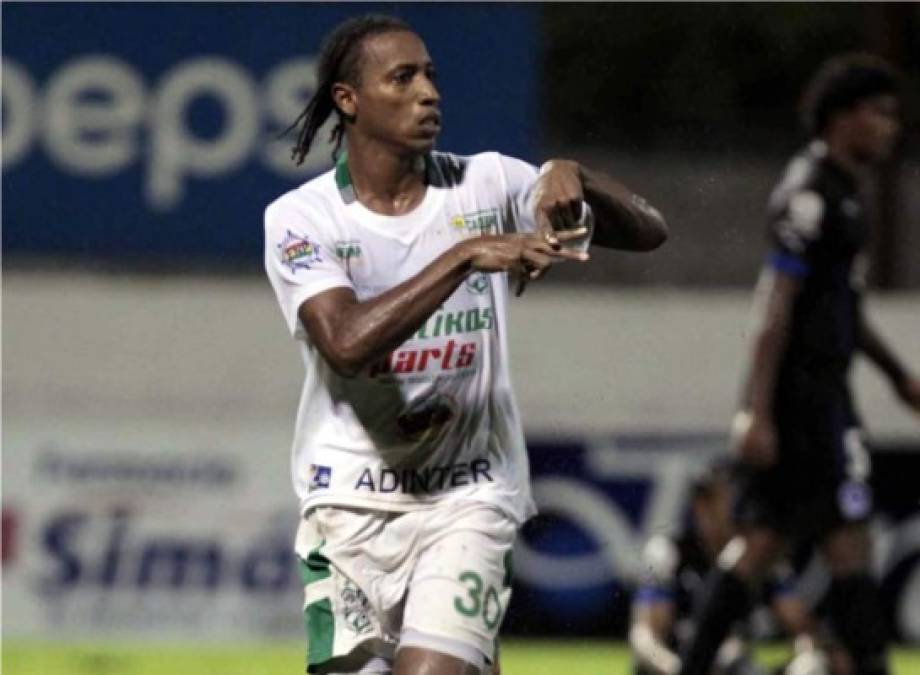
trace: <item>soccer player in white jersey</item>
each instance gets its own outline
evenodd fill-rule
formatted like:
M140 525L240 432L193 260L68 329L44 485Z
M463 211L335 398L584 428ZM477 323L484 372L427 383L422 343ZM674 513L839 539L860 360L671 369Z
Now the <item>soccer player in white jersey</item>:
M336 167L272 202L265 214L265 266L290 331L299 342L307 374L296 421L292 470L303 516L295 544L304 581L309 673L394 673L398 675L470 675L487 672L495 657L495 639L510 596L511 552L516 531L534 513L523 433L508 374L506 306L508 273L537 280L553 263L588 259L574 244L585 232L570 225L593 212L593 244L642 252L658 247L668 235L660 214L617 182L569 161L553 160L538 168L493 152L464 158L432 150L442 122L433 65L422 40L402 20L366 15L343 23L328 37L320 55L317 93L296 123L301 125L294 159L302 161L321 125L335 114Z

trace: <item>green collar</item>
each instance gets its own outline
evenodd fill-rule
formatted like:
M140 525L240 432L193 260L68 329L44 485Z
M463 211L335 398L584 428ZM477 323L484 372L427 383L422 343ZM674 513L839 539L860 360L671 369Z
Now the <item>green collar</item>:
M347 159L347 151L343 151L336 160L334 177L338 189L345 204L351 204L357 199L348 166ZM436 163L429 152L424 156L425 166L425 181L426 185L436 185L440 184L438 177L438 169Z

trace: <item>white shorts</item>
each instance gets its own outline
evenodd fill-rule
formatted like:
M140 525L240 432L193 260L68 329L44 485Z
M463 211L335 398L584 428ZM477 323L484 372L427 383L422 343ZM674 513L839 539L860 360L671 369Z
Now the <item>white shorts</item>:
M389 672L399 646L417 646L453 655L481 667L493 659L496 638L511 595L511 553L517 528L513 521L491 505L475 502L445 502L428 509L404 513L342 507L318 507L307 513L298 530L296 546L305 593L304 609L308 643L308 672L346 672L340 664L348 663L348 672Z

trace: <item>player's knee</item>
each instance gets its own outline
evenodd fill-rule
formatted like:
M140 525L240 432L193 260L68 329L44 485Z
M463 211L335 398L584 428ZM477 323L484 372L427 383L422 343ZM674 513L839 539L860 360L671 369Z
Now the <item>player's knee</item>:
M419 647L404 647L399 649L394 666L393 675L482 675L483 662L473 663L468 660L455 655Z

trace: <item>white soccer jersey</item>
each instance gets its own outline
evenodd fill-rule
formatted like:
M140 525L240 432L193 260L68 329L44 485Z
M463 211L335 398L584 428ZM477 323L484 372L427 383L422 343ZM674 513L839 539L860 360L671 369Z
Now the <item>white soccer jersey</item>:
M519 414L509 379L506 324L507 280L504 273L472 273L408 341L353 378L338 377L311 342L298 318L298 309L306 299L334 287L352 288L360 301L368 300L410 278L458 242L483 234L534 230L534 220L528 198L538 172L532 165L494 153L463 157L433 152L426 160L428 186L422 202L409 215L387 216L372 212L355 199L346 162L277 199L266 211L265 267L291 333L300 343L306 374L297 417L292 462L293 481L303 510L325 503L406 512L446 499L476 500L496 505L520 523L535 512L529 487L529 470Z

